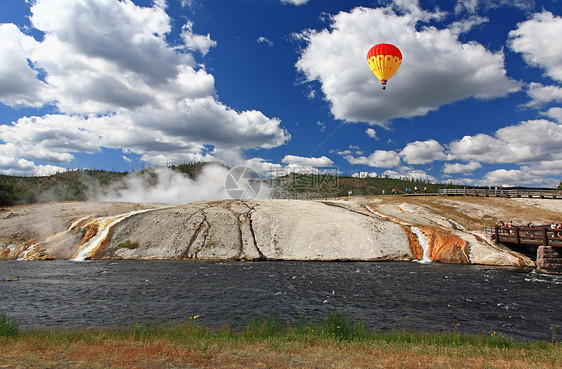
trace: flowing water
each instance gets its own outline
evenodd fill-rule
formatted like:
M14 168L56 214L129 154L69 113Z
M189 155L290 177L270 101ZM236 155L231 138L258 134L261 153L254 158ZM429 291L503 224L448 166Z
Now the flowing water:
M321 320L331 312L340 311L352 321L363 320L372 330L413 329L440 331L457 329L462 332L489 334L494 332L521 340L551 340L554 326L560 325L554 332L562 336L562 276L540 275L529 269L407 262L309 262L287 261L236 262L186 261L0 261L0 311L19 321L23 328L117 326L149 322L174 323L199 314L198 323L212 328L228 323L238 328L248 320L273 314L283 320L294 321L301 317Z

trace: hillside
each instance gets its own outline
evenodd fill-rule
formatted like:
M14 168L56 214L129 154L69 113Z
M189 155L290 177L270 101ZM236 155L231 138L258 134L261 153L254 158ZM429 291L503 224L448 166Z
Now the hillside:
M158 170L163 168L147 168L133 173L98 170L75 170L42 177L31 177L0 175L0 206L20 205L56 201L83 201L95 199L100 195L117 189L122 190L131 185L125 180L133 176L138 177L148 187L152 186L157 182ZM372 195L390 194L393 188L397 188L400 193L404 193L405 189L417 187L421 193L426 186L429 193L434 193L444 185L432 184L414 180L386 178L358 178L341 176L292 174L280 177L263 179L265 185L272 187L271 196L275 198L299 198L303 199L318 198L329 198L347 196L350 191L355 195L367 196ZM171 166L167 168L174 172L182 174L193 181L201 174L204 168L217 163L190 163Z
M125 186L122 181L133 173L86 169L69 171L41 177L31 177L0 175L0 206L18 205L56 201L85 201L93 198L111 188L119 188ZM192 163L172 166L168 168L182 174L194 180L209 163ZM133 172L138 176L143 177L149 186L154 178L153 169L149 168Z

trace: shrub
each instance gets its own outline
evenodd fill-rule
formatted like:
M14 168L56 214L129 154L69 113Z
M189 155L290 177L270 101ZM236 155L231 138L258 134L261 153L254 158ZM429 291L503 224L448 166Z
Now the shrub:
M256 319L251 321L246 324L242 332L242 336L246 338L262 339L277 336L282 336L286 334L287 330L287 325L282 321L271 313L267 318L263 319Z
M330 312L328 316L324 320L321 333L326 337L337 340L352 340L365 339L369 334L369 329L363 321L352 323L346 316L339 312Z
M136 241L131 242L130 240L126 240L126 241L119 243L118 246L120 248L135 249L139 247L139 243L140 242Z
M4 313L0 313L0 337L16 337L19 333L19 324L16 320L10 319Z

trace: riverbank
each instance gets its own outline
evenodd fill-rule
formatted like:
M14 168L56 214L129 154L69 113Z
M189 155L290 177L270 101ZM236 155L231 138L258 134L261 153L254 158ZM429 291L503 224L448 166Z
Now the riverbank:
M558 368L562 363L562 346L557 342L557 327L553 327L552 342L521 343L495 334L485 335L462 334L456 331L436 333L413 332L403 329L384 332L371 331L360 323L353 324L342 315L335 313L326 317L323 322L303 322L290 326L271 317L247 324L245 328L237 331L228 325L217 329L204 328L197 324L197 316L188 317L185 322L170 327L147 324L118 329L44 330L24 331L12 336L0 336L0 363L2 368L70 368L193 368L300 368L305 367L336 368Z

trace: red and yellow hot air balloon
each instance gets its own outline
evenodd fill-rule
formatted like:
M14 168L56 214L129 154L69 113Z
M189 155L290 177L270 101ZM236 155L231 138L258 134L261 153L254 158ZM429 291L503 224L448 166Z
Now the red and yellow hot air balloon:
M382 43L374 46L370 49L367 55L367 59L369 66L372 71L381 82L382 86L382 89L385 89L387 81L393 76L400 66L402 61L402 55L399 49L392 44Z

